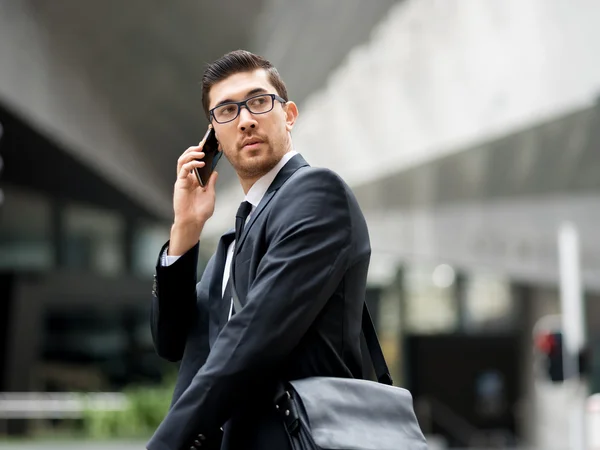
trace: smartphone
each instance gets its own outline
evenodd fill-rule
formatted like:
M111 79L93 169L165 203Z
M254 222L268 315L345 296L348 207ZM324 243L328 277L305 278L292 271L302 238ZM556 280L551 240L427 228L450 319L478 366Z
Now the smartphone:
M203 139L205 142L203 149L205 155L202 161L206 162L203 167L194 169L195 173L200 185L203 187L207 185L210 177L223 153L218 148L218 142L213 127L210 125Z

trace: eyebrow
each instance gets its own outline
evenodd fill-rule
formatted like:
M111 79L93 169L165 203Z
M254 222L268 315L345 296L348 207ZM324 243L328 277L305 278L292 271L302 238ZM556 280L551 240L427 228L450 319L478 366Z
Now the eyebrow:
M268 92L265 88L259 87L258 88L250 89L252 90L248 91L244 97L246 99L256 94L266 93ZM236 101L232 99L228 98L219 102L219 103L214 106L214 108L218 107L224 104L231 103L235 103Z

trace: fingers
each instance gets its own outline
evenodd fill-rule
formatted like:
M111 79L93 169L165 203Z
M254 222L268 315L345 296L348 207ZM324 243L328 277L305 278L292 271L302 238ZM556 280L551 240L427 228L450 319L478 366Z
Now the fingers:
M200 168L204 166L206 164L202 161L192 160L182 165L180 169L179 168L178 177L180 179L186 179L190 173L194 168Z
M186 155L193 153L202 153L203 147L209 134L208 130L197 146L191 146L186 149L182 154L178 160L177 170L178 174L181 170L181 167L190 160ZM194 157L191 158L194 159Z
M197 160L203 159L205 155L202 150L206 140L209 135L208 131L197 146L192 146L187 148L178 159L177 166L177 177L180 179L185 179L191 172L195 168L203 167L205 163Z
M179 157L177 165L177 173L180 173L183 166L191 161L199 159L200 160L204 158L205 154L199 151L190 151L190 149L196 149L199 147L191 147Z
M183 152L181 156L183 156L191 152L201 152L205 143L205 140L202 140L198 145L189 147Z

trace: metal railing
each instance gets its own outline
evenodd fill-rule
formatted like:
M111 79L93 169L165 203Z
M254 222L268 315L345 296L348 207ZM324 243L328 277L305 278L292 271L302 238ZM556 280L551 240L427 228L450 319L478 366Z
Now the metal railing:
M128 405L128 401L125 395L121 393L40 393L36 392L16 393L0 393L0 419L74 419L81 418L86 410L115 411L124 410Z

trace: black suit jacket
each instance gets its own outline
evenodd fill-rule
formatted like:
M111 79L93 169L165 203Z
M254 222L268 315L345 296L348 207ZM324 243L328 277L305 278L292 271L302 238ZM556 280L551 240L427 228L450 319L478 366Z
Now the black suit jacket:
M202 449L224 428L223 450L286 449L288 444L272 402L272 391L277 380L289 380L314 376L362 378L360 341L362 312L370 253L369 237L364 217L350 189L338 176L329 170L310 167L300 155L295 155L280 171L246 225L235 252L235 284L243 309L227 321L230 301L222 298L222 280L227 248L233 239L233 230L222 236L216 252L209 261L200 282L196 285L198 244L170 266L164 267L158 262L152 310L152 332L157 354L171 361L181 361L179 373L170 410L148 444L150 450L186 450L195 444Z

